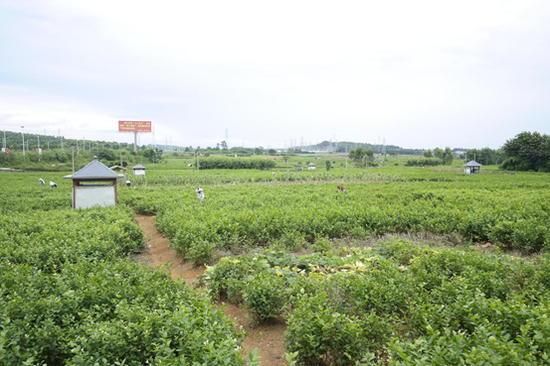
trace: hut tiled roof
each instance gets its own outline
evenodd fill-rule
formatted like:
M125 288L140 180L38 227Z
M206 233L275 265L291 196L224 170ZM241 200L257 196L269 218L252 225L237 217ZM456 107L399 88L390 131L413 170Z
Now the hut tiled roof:
M139 164L138 164L133 167L134 171L136 169L141 169L145 170L146 169L143 165Z
M65 176L64 179L104 179L123 178L124 176L118 174L96 159L98 158L94 156L94 160L74 174Z
M110 169L113 170L122 170L126 171L127 169L125 167L118 165L113 165L115 166L111 166Z
M465 167L481 167L482 165L473 160L463 165Z

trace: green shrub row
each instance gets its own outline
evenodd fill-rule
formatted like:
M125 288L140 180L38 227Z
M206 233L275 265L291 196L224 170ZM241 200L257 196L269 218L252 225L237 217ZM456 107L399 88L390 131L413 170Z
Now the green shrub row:
M108 208L95 208L77 211L71 210L53 210L45 212L41 211L25 213L17 213L0 216L0 262L15 264L27 264L38 270L49 272L57 272L63 264L84 261L119 260L123 256L130 254L145 246L141 230L135 225L133 215L131 210L122 206Z
M160 230L171 239L174 247L195 263L209 262L216 249L231 249L240 245L259 246L278 243L289 249L298 249L306 243L314 243L320 238L352 237L360 239L369 236L388 233L429 232L439 234L460 234L464 239L476 242L492 242L507 250L512 249L530 253L546 250L550 244L550 229L546 224L550 219L550 210L544 198L549 196L548 191L516 188L497 190L454 188L445 186L441 187L425 188L425 183L380 183L348 184L346 192L339 192L335 186L327 184L314 185L240 186L205 188L206 198L204 202L198 202L193 191L188 188L177 197L167 197L157 205L157 223Z
M454 250L436 250L418 247L403 241L383 243L378 249L345 250L336 257L318 254L296 257L281 253L238 257L223 260L206 272L205 279L213 297L224 297L243 304L261 321L282 315L287 318L287 347L305 365L336 365L379 364L413 365L428 364L442 365L457 364L544 364L548 362L550 326L548 315L550 308L550 257L544 256L531 261L500 255ZM262 301L248 301L252 296Z
M428 166L434 166L443 165L445 164L443 160L439 159L430 159L424 158L426 159L410 159L406 162L405 166L409 167L416 166L423 166L421 167Z
M70 182L35 173L1 173L0 178L1 191L0 214L0 365L243 365L240 336L236 331L234 324L217 309L203 292L193 290L183 283L174 282L167 273L149 270L129 256L145 246L143 234L135 222L132 210L124 206L78 210L70 210ZM60 186L56 189L38 185L38 176L56 181Z
M219 157L209 157L205 158L201 158L199 163L200 169L247 169L269 170L270 169L275 168L276 164L275 160L271 159L261 158L241 158Z
M172 170L166 170L161 172L155 171L148 172L146 176L131 176L127 178L132 182L132 187L158 187L190 185L194 186L203 185L211 185L232 183L232 184L288 182L305 183L321 182L362 181L399 181L404 179L399 174L386 174L378 172L359 170L348 171L344 170L327 172L325 171L307 171L297 172L285 170L277 171L245 170L188 170L176 172ZM123 190L124 196L127 193L132 196L133 191ZM133 201L140 197L132 197ZM433 179L439 180L442 178L434 178Z
M183 283L176 283L167 275L158 271L152 272L137 263L123 262L82 262L75 264L66 264L56 273L45 273L28 265L0 264L0 365L186 365L242 365L239 349L241 340L235 333L234 325L202 293L192 290Z

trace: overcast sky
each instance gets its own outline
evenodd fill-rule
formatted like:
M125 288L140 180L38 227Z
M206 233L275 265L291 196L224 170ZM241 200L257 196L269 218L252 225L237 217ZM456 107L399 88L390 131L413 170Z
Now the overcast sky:
M0 129L38 133L61 134L67 137L132 142L132 134L117 133L117 120L144 120L153 122L156 142L208 147L224 140L227 129L229 146L260 146L273 148L329 140L393 144L413 148L458 147L472 148L497 147L524 130L550 134L550 0L368 1L233 0L229 1L0 0ZM140 144L152 143L153 134L140 134Z

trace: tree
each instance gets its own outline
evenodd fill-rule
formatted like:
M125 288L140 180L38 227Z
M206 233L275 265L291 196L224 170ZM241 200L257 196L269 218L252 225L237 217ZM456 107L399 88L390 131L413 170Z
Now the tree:
M443 151L443 155L442 159L446 165L451 165L453 161L454 157L452 150L451 151L450 147L446 147L444 153Z
M326 160L325 163L326 168L327 172L330 171L331 167L331 163L330 160Z
M161 149L159 149L147 148L142 151L143 156L147 158L152 162L154 163L158 163L162 161L163 159L163 153Z
M423 156L426 158L432 158L433 156L432 151L430 150L426 150L423 152Z
M503 163L502 168L509 170L518 170L525 171L529 170L540 171L550 171L550 136L536 132L522 132L514 138L507 141L502 148L507 158Z
M369 163L373 161L374 157L374 154L372 149L370 148L364 149L358 146L356 149L351 150L348 156L357 166L362 166L366 167Z
M506 156L502 150L494 150L487 147L482 149L470 149L467 151L465 159L468 161L470 160L474 160L479 163L483 165L495 165L502 164L506 157Z
M103 160L105 160L111 163L112 162L116 163L118 157L117 156L113 150L108 149L104 149L100 151L97 154L98 159Z
M221 142L221 146L222 150L227 150L228 148L227 142L225 140Z
M442 149L438 148L436 148L435 150L434 148L433 155L437 158L443 160L444 155L444 151Z

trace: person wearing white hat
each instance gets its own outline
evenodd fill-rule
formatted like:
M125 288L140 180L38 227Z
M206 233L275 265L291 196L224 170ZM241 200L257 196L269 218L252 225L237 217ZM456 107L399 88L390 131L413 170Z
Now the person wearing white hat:
M196 189L197 197L201 203L204 199L205 197L202 187L201 189L200 187Z

